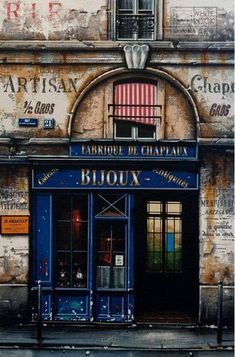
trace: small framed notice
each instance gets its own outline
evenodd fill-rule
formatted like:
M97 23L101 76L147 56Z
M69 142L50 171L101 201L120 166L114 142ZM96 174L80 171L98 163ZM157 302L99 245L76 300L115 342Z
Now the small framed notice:
M11 235L15 234L20 235L28 234L29 232L29 216L12 216L8 215L10 216L1 216L0 219L1 225L0 223L0 228L1 234Z
M124 264L124 255L117 254L119 255L115 255L115 266L123 266Z

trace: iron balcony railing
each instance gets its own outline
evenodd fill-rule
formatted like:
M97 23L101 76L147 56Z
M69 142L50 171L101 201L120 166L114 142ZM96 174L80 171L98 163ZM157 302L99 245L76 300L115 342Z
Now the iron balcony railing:
M115 104L109 104L108 107L109 113L111 112L112 113L108 115L109 117L117 120L120 119L139 122L139 123L144 122L145 124L150 123L150 125L155 125L155 121L157 120L161 121L161 114L162 106L160 105L145 105Z
M126 15L117 15L116 25L117 31L117 37L118 39L122 38L123 39L125 38L152 39L154 34L155 28L155 20L154 15L138 14L140 15L130 15L124 14Z

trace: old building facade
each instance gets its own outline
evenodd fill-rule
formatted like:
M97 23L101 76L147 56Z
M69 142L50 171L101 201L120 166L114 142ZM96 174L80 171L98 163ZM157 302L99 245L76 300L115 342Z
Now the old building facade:
M226 323L232 322L233 292L233 137L234 93L233 70L233 30L234 24L233 1L212 0L209 7L201 0L145 0L47 0L37 3L30 0L3 0L0 5L0 197L0 314L32 319L37 318L37 283L41 280L43 288L43 319L48 321L113 322L167 322L170 314L170 321L207 324L216 321L218 281L224 284L223 312Z

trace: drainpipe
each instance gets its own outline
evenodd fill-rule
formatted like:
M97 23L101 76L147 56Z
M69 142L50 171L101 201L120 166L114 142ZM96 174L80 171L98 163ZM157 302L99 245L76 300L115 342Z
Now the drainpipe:
M222 337L223 315L223 283L224 282L220 281L218 283L218 298L217 315L217 344L220 345L221 345L222 341Z

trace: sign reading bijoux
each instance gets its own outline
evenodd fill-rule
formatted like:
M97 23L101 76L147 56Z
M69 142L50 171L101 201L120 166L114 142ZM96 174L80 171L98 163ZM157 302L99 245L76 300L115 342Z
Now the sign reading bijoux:
M39 171L35 170L33 173L33 188L45 189L52 188L60 188L69 189L73 188L86 189L90 188L95 189L105 188L106 189L121 189L125 188L132 189L198 189L198 174L193 172L174 170L168 170L157 168L151 170L127 169L107 169L83 168L66 170L55 168L52 169L46 169L43 171Z
M75 143L71 144L71 151L70 149L71 156L76 157L80 159L90 159L95 160L115 158L120 159L136 159L140 158L149 159L176 159L191 160L197 158L197 147L196 143L162 142L134 144L119 143L87 142L85 143Z

